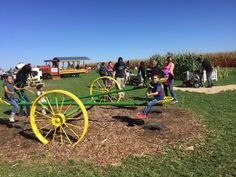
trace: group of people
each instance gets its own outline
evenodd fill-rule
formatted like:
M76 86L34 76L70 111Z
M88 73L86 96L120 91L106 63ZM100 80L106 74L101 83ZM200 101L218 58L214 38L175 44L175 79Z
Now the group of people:
M164 99L164 95L166 96L170 95L167 93L170 92L170 94L173 98L173 99L172 103L176 103L178 102L176 96L176 95L173 89L174 81L174 69L175 65L172 61L172 57L168 56L164 65L163 68L159 68L156 60L152 60L151 63L151 69L149 73L147 73L147 69L145 64L142 60L138 69L138 73L142 76L145 86L147 83L149 76L152 80L150 84L152 88L152 92L145 94L149 97L154 95L154 99L148 103L146 107L142 113L136 114L140 118L146 118L152 106L156 104L159 100L163 100ZM121 89L125 89L125 84L128 79L127 71L126 70L127 68L125 63L124 62L122 57L119 57L117 63L115 63L114 67L111 61L110 60L107 65L103 62L97 71L100 75L101 76L108 76L112 77L118 82L121 87ZM159 82L161 77L166 77L167 81L163 84ZM124 98L124 92L121 93L121 98ZM164 86L164 90L163 92L163 88Z
M19 71L17 72L15 81L13 75L10 74L6 75L3 81L3 86L5 101L11 105L13 106L9 120L11 123L15 122L15 116L17 112L18 107L19 107L18 102L24 103L22 102L29 103L30 99L26 92L31 92L29 93L35 94L33 90L32 90L28 88L30 87L26 86L26 83L28 76L31 72L31 66L32 65L28 64L21 67L23 68L18 68ZM20 105L20 110L19 115L24 116L29 116L30 112L30 106L26 104L27 105ZM36 92L37 96L38 96L43 93L43 86L44 85L40 84L36 86ZM15 96L15 91L17 95L17 97L15 97Z
M168 96L170 91L170 94L173 99L172 103L178 103L173 87L174 83L174 70L175 66L172 60L172 56L168 56L163 67L164 68L159 68L156 60L151 60L151 69L149 73L147 73L147 69L145 64L142 60L138 69L138 73L140 73L143 78L145 84L147 84L147 77L151 77L152 80L150 84L151 92L146 93L147 97L155 96L147 105L142 113L138 113L136 117L143 118L147 118L148 114L154 104L155 104L159 101L164 99L164 96ZM15 122L14 117L16 113L18 108L18 104L19 100L27 102L31 102L25 91L35 93L26 86L26 82L27 78L31 71L31 66L28 64L18 71L15 82L12 75L7 75L3 82L4 94L6 102L7 102L13 106L9 120L11 122ZM125 83L128 78L126 69L127 69L122 57L119 57L117 63L113 66L112 61L108 62L108 64L102 63L98 71L101 76L109 76L114 78L120 85L121 89L125 89ZM200 58L197 60L202 63L202 67L206 70L206 72L208 83L208 87L212 87L213 85L211 78L212 67L208 61ZM26 105L27 106L20 106L20 114L29 115L30 110L30 106ZM36 87L37 93L36 91L37 96L43 94L43 85L41 84ZM164 83L160 83L160 78L165 76L166 80ZM14 97L14 90L16 90L18 95L18 99ZM124 98L124 92L122 92L120 97ZM42 110L42 114L46 114L46 110ZM164 86L164 92L163 88Z
M103 62L100 67L98 71L101 77L102 76L109 76L114 78L119 84L122 90L123 89L125 88L125 84L128 79L127 70L127 66L124 62L122 57L119 57L117 63L113 66L112 62L110 60L107 65ZM121 92L121 98L124 98L124 92Z
M168 96L168 90L169 90L172 97L174 98L173 103L176 103L177 101L176 95L173 89L174 81L174 68L175 66L172 60L172 56L168 56L164 65L163 68L159 68L156 60L152 60L151 63L151 69L149 73L147 73L147 69L145 64L142 60L140 63L140 65L138 69L138 73L140 73L144 81L144 83L145 85L147 81L147 77L149 77L153 79L154 76L157 75L160 77L164 77L167 78L167 81L163 84L165 95Z
M172 61L172 57L168 56L164 65L162 69L157 68L157 62L156 60L152 60L152 67L150 73L152 80L151 84L153 89L152 89L151 93L149 93L145 94L149 97L154 95L154 99L151 100L147 105L142 113L138 113L137 116L139 118L147 118L148 114L152 107L154 105L159 101L164 99L164 95L168 97L168 89L170 92L171 96L174 100L170 103L176 103L178 102L176 96L176 95L173 89L174 81L174 70L175 66L173 62ZM211 88L213 86L212 77L211 79L212 71L212 67L210 63L207 59L205 59L200 56L200 57L196 60L202 64L202 67L201 72L206 71L206 75L208 83L207 87ZM145 63L141 62L139 67L139 71L141 74L144 80L145 83L146 81L146 74ZM162 85L160 82L161 75L167 79L163 84L164 89L164 93L163 94Z
M176 96L176 95L173 89L174 81L174 69L175 65L172 61L172 57L168 56L164 65L162 69L158 67L157 62L156 60L152 60L151 63L151 68L150 73L146 74L146 67L144 62L141 62L139 67L139 71L138 72L142 75L144 82L148 81L146 77L151 77L152 80L150 84L151 88L151 92L146 93L146 96L150 97L154 97L151 101L150 100L144 109L143 113L138 113L137 116L139 118L147 118L150 111L153 105L154 105L159 101L164 99L164 96L168 96L168 89L173 99L171 103L176 103L178 102ZM160 81L161 76L162 77L166 77L166 81L162 84ZM164 93L163 90L163 86L164 88Z

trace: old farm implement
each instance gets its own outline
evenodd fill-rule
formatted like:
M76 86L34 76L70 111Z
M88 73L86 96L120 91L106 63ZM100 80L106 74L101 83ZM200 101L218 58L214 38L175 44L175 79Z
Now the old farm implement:
M133 91L139 89L145 89L145 87L135 87L122 90L116 80L110 77L104 76L105 77L100 77L93 81L90 87L90 94L86 96L77 96L67 91L63 90L51 90L46 92L38 97L32 102L26 102L23 100L19 101L19 105L31 105L30 118L30 124L33 131L36 137L44 144L52 143L57 142L68 143L74 146L80 142L83 138L88 130L88 126L89 122L86 106L142 106L147 104L147 99L146 101L143 97L143 101L121 101L121 92L128 92ZM158 102L158 104L163 104L170 103L173 98L171 97L165 97L165 99ZM3 102L5 101L1 100Z

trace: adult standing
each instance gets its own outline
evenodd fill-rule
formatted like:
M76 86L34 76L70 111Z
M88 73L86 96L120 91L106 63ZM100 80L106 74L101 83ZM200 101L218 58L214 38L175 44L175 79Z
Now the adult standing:
M33 91L29 90L27 86L26 85L27 80L29 76L32 72L31 64L26 64L28 65L24 65L21 69L18 64L16 67L19 69L16 75L15 85L19 91L20 92L17 92L18 95L20 100L23 102L30 102L30 98L28 96L25 92L25 90L30 92L33 93L34 93ZM23 106L21 104L20 109L20 115L24 115L29 116L30 112L30 107L29 105ZM26 108L26 110L23 109Z
M3 80L4 78L3 79L4 71L1 67L0 69L0 79Z
M100 63L97 63L96 65L96 69L97 73L99 73L100 67Z
M143 84L146 85L146 80L147 82L146 77L146 66L144 62L142 61L141 60L138 70L138 74L140 74L140 72L143 79Z
M206 59L202 59L204 58L200 57L197 59L202 65L202 74L204 69L206 72L206 77L208 82L208 86L207 87L211 88L213 86L212 77L212 70L213 70L211 65L209 61Z
M161 76L161 71L159 67L157 66L157 62L154 58L151 62L151 69L149 77L151 77L151 78L155 75Z
M169 55L166 59L166 61L164 65L164 68L167 72L168 78L166 83L164 83L164 91L166 96L168 96L168 89L169 89L171 96L175 99L171 102L173 103L177 103L178 102L176 96L176 95L173 89L174 83L174 68L175 66L173 62L172 61L172 57L170 56Z
M126 67L129 69L130 68L130 64L129 59L126 63Z
M127 78L125 77L127 77L126 72L126 66L124 62L123 63L123 59L124 58L120 57L119 56L118 61L115 65L114 68L113 78L115 78L121 87L121 89L124 89L125 87L125 82ZM124 97L124 92L122 92L121 95L121 97L125 98Z
M160 68L159 68L157 64L157 60L153 59L151 61L151 69L148 73L148 80L149 78L153 79L154 76L157 75L160 77L162 77L162 73ZM151 81L150 85L153 87L154 87L155 83L154 85L153 81Z

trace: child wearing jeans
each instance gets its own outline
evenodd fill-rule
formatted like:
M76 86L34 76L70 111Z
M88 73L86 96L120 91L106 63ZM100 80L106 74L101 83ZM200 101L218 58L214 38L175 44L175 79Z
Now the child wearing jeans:
M148 98L150 96L154 96L154 99L149 102L148 103L143 112L144 113L138 113L137 116L139 118L147 118L147 116L153 105L155 105L159 100L163 100L164 98L164 92L163 94L162 84L158 81L160 80L160 76L158 75L154 75L152 78L153 85L153 89L152 93L147 93Z
M4 95L6 102L7 102L13 106L13 108L11 112L11 116L10 116L9 120L11 123L15 122L15 118L14 118L18 108L17 100L14 96L14 89L18 90L22 90L20 89L15 86L14 87L14 83L13 76L11 75L7 75L3 83L4 93L5 91Z

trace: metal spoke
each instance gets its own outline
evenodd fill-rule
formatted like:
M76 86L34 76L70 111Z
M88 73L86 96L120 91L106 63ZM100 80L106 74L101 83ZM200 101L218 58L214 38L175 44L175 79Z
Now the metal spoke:
M102 101L104 98L104 97L103 95L102 97L99 98L101 98L100 101L100 102L104 102Z
M60 112L61 114L62 108L64 104L65 97L63 96L62 102L59 110L59 114Z
M108 95L109 100L112 102L113 102L112 97L111 95Z
M100 87L100 88L104 89L105 88L101 86L99 82L100 81L96 81Z
M108 101L111 101L112 103L112 100L110 96L108 94Z
M61 127L61 128L66 136L68 140L70 143L71 145L72 143L66 132L62 126Z
M64 114L65 117L67 117L71 116L76 113L78 113L79 110L80 112L80 108L73 108L75 109L71 109L73 110L67 114Z
M60 127L60 134L61 142L63 142L62 132L61 125Z
M101 88L96 85L92 85L94 86L99 89Z
M45 97L48 104L53 114L55 114L53 109L49 101L48 97Z
M66 118L66 120L81 120L81 118L79 117L77 118Z
M102 92L104 91L92 89L96 92L104 93Z
M64 125L68 125L76 128L80 128L80 127L73 124L67 123Z
M118 99L112 95L111 96L112 98L116 100Z
M48 124L47 124L39 129L40 130L41 130L51 125L51 123L50 123Z
M58 100L56 96L55 99L56 104L57 112L59 112Z
M50 129L46 135L43 137L46 138L48 136L53 129Z
M105 95L104 98L105 98L105 102L106 102L110 99L108 99L108 95Z
M52 114L53 114L47 107L40 102L38 102L41 106Z
M72 105L70 104L66 109L63 114L65 115L65 114Z
M115 85L116 87L116 84L112 84L112 87L110 89L111 91L114 87Z
M50 120L48 119L35 119L36 122L45 122L46 120Z
M102 85L105 86L103 88L106 88L106 84L105 84L107 82L107 79L105 79L105 81L101 80L102 81ZM105 83L104 82L105 82Z
M50 119L51 119L51 117L44 114L38 111L35 111L35 113L37 113L41 115Z
M54 130L54 132L52 141L54 144L55 135L56 137L56 132L58 127L57 126Z
M78 138L80 137L73 131L75 130L73 130L69 127L67 127L69 126L65 124L66 127Z

